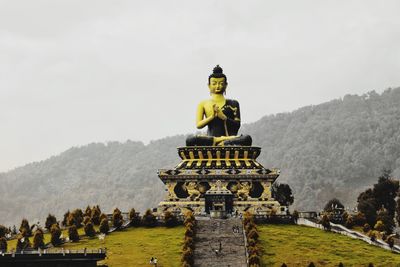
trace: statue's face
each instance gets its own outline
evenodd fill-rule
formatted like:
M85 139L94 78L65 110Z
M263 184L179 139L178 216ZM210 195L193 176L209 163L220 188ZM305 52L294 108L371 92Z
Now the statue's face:
M227 85L224 77L220 78L216 78L212 77L211 79L210 77L210 82L208 86L209 86L210 92L216 94L222 94L225 92Z

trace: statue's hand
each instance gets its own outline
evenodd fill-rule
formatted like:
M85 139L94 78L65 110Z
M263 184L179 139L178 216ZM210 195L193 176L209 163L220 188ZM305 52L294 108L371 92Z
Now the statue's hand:
M213 112L212 117L213 119L218 116L219 111L220 111L218 106L215 104L213 106Z
M219 118L222 120L225 120L223 121L227 120L227 116L223 113L221 109L218 109L217 116Z

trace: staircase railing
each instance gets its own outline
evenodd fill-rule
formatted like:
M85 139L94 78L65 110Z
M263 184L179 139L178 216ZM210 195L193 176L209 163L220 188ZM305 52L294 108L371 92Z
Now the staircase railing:
M245 228L242 220L241 219L242 230L245 246L245 251L246 263L248 267L249 265L249 258L247 241L247 237L245 232Z

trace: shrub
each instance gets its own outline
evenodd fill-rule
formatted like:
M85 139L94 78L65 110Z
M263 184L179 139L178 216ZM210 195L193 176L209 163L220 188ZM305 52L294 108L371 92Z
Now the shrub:
M0 252L6 252L7 250L7 241L5 237L0 237Z
M52 242L53 246L57 246L61 244L61 240L60 238L61 234L61 230L58 224L53 224L50 229L51 237L51 244Z
M55 216L51 214L49 214L46 219L45 226L46 229L50 231L50 229L52 225L57 223L57 220Z
M91 216L91 212L92 210L90 206L88 205L85 210L84 214L84 218L85 216L90 217Z
M255 254L260 255L260 251L258 247L256 246L250 246L249 245L248 250L249 255Z
M247 223L244 227L244 229L247 231L245 232L250 232L252 230L256 228L256 224L255 223L251 221L252 222Z
M394 238L392 237L390 237L387 239L387 243L392 250L394 246Z
M342 216L341 214L342 220L343 221L341 222L346 223L347 220L350 215L349 216L348 212L344 211L346 212L343 212Z
M91 219L94 225L99 225L100 223L100 219L101 211L99 206L97 205L93 207L91 211Z
M118 229L122 226L123 222L123 218L121 212L117 207L115 210L114 208L113 217L113 226Z
M23 231L19 236L16 247L16 250L19 251L24 250L31 247L31 244L29 239L24 232L26 230L23 230Z
M354 223L359 226L363 226L366 222L366 218L364 213L360 212L358 212L354 218Z
M253 239L257 241L259 237L259 236L258 232L256 228L254 228L247 234L247 238L249 239Z
M43 248L45 244L44 243L44 235L42 230L41 229L37 229L34 234L33 239L33 247L34 249Z
M141 221L140 217L134 208L132 208L129 213L129 219L131 223L131 225L135 226L139 226Z
M334 199L329 200L326 204L324 208L324 211L329 212L331 212L337 209L344 209L344 205L341 202L341 201L336 198L332 198Z
M20 233L23 233L24 231L24 236L27 237L28 237L32 236L32 232L27 219L23 219L21 222L21 224L19 229Z
M363 227L363 231L364 233L368 233L371 229L370 225L367 223L365 223Z
M85 216L83 221L83 225L86 225L87 223L92 222L90 217L89 216Z
M370 239L372 242L376 241L377 235L376 231L370 231L369 235Z
M259 266L260 264L260 257L258 255L254 254L252 255L250 255L249 258L249 262L250 266Z
M386 209L382 208L378 211L377 216L377 221L382 221L382 222L384 226L382 231L385 231L390 234L391 232L392 234L394 227L395 229L395 224L393 218Z
M0 239L1 237L5 237L5 236L8 231L8 230L5 226L1 225L0 226Z
M254 219L252 214L250 212L246 211L244 214L243 219L243 224L245 225L251 222L255 223L254 222Z
M195 222L195 218L192 212L190 211L189 211L185 213L185 218L184 223L185 225L190 222L193 223Z
M255 239L249 239L248 238L247 243L249 247L253 247L256 246L257 242Z
M156 226L157 222L157 220L155 216L153 214L150 209L148 209L143 216L142 221L143 221L143 225L148 227L152 227Z
M350 229L354 226L354 221L352 216L348 216L346 222L345 221L345 226Z
M82 226L83 218L83 213L81 209L75 209L74 211L70 213L68 218L67 225L69 226L74 225L78 228L80 228Z
M378 220L374 227L374 229L380 232L384 231L385 230L385 226L382 221L379 220L379 222Z
M63 216L63 218L62 225L65 226L69 226L68 224L68 220L70 213L69 209Z
M193 250L191 248L187 248L187 249L183 251L182 256L182 263L188 265L188 266L192 266L194 261L193 254Z
M96 235L96 231L95 230L92 222L90 220L86 225L85 223L84 229L86 236L90 237L94 237Z
M103 219L107 219L108 221L108 218L106 214L102 213L101 214L99 220L100 218L100 223Z
M192 237L185 237L183 246L183 250L187 249L188 248L189 248L193 249L194 247L194 241Z
M75 242L79 241L80 238L78 233L77 228L75 225L72 225L68 227L68 236L70 241Z
M184 235L186 236L184 237L194 237L194 233L193 229L189 228L186 228L185 231Z
M194 224L192 222L188 222L185 226L185 228L188 228L194 230Z
M321 222L322 227L323 225L324 230L330 230L331 226L330 225L330 221L327 215L325 215L327 214L323 215Z
M100 224L99 231L104 234L107 234L109 230L109 223L107 218L106 218L102 219L102 220Z
M292 218L295 224L296 222L297 224L298 217L299 219L299 214L297 210L294 210L293 214L292 212Z
M185 244L187 244L187 246L193 248L194 242L194 241L193 237L187 236L185 236L184 241Z
M167 210L164 214L164 222L167 227L172 227L177 225L178 223L178 221L175 215L172 213L168 211Z

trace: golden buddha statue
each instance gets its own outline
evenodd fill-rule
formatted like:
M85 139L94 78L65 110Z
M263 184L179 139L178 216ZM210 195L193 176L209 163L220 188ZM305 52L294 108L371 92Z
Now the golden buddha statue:
M208 86L210 90L211 98L200 102L197 109L196 121L196 125L199 130L207 126L208 128L206 136L199 135L187 137L186 146L226 146L230 145L251 146L252 140L249 135L237 135L241 124L240 115L240 109L238 101L224 98L226 92L227 84L227 78L222 69L219 65L217 65L208 79Z

